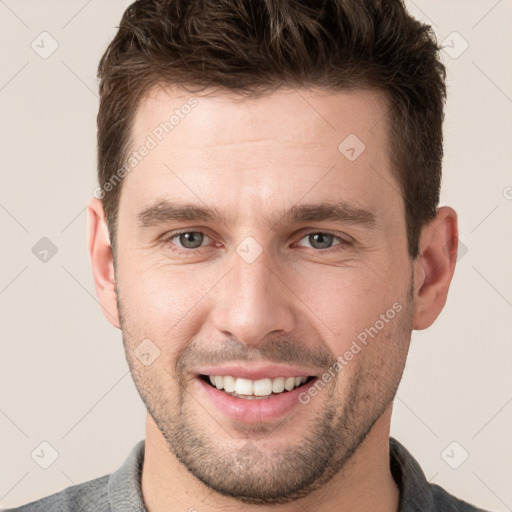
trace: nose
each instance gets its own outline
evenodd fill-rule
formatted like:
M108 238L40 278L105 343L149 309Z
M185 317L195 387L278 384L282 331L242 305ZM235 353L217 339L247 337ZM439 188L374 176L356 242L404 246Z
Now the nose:
M233 260L234 267L222 282L216 297L213 315L214 327L226 337L235 337L246 345L257 345L264 342L269 333L284 335L292 331L295 327L296 317L294 313L292 300L293 296L277 270L273 269L270 259L265 251L254 261L250 263L235 253Z

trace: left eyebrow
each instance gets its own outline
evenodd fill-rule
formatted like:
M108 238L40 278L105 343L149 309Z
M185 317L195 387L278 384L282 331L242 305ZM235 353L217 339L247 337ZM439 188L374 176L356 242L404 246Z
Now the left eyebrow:
M293 224L312 222L330 221L344 225L358 225L368 228L374 228L376 224L376 216L373 211L358 207L342 201L335 203L329 203L325 202L299 205L295 205L279 217L277 221L270 222L270 217L265 217L272 227L284 221ZM156 202L138 213L137 217L140 227L150 227L175 222L205 222L229 225L236 224L239 219L238 215L227 217L216 208L199 206L194 204L182 203L164 199Z
M342 224L360 225L369 228L374 228L376 224L376 216L373 211L354 206L346 202L342 201L337 203L325 203L325 202L314 204L297 205L292 207L289 211L285 213L284 218L291 223L301 223L310 222L329 221Z

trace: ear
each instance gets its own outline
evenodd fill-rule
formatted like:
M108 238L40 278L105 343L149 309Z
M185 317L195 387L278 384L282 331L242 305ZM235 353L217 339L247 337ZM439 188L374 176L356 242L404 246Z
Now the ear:
M103 312L108 321L116 328L120 328L119 315L117 305L115 286L115 278L112 251L102 201L94 197L88 203L87 216L87 226L88 248L91 260L92 268L96 291Z
M451 207L442 207L437 210L436 217L423 228L419 243L419 253L414 263L414 278L415 288L414 292L415 306L413 329L420 330L428 328L436 319L444 307L457 260L458 240L457 214Z

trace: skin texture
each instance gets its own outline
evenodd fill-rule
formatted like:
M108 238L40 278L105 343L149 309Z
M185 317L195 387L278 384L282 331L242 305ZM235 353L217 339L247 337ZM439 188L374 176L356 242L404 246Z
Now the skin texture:
M97 293L107 320L122 331L127 360L137 388L147 408L146 447L142 481L143 498L150 512L196 509L212 511L247 510L293 511L298 510L397 511L399 492L390 472L388 440L392 401L402 375L412 330L428 328L443 309L455 266L457 247L457 216L450 207L439 208L436 218L423 228L418 259L412 261L408 255L403 200L389 163L385 97L377 91L357 90L338 92L283 89L258 98L246 99L220 91L196 94L197 106L125 177L121 192L117 232L118 247L115 269L101 200L91 199L88 210L89 247ZM377 322L395 303L401 308L307 405L300 404L278 421L255 423L237 422L223 415L202 391L194 372L205 364L270 362L310 367L320 374L348 350L359 334ZM154 129L192 96L172 88L154 88L140 104L133 129L132 146L138 149ZM226 221L176 221L142 227L137 214L164 199L219 209ZM283 215L294 205L342 202L374 214L374 225L326 220L292 223ZM352 162L337 147L349 134L355 134L367 148ZM250 264L235 250L247 236L256 240L263 252ZM134 351L145 338L159 348L159 356L149 365L142 364ZM203 232L192 249L183 245L187 242L176 231ZM321 248L309 234L330 233Z

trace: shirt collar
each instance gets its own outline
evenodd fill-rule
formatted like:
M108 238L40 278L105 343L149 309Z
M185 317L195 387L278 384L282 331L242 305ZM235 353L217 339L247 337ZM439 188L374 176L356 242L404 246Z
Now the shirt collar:
M126 460L120 468L110 476L108 484L108 498L111 512L147 512L143 502L141 486L141 479L144 454L145 440L141 440L134 447Z
M436 512L436 507L431 487L418 463L410 453L395 439L390 437L389 441L390 445L390 467L392 475L400 491L399 508L399 512Z

